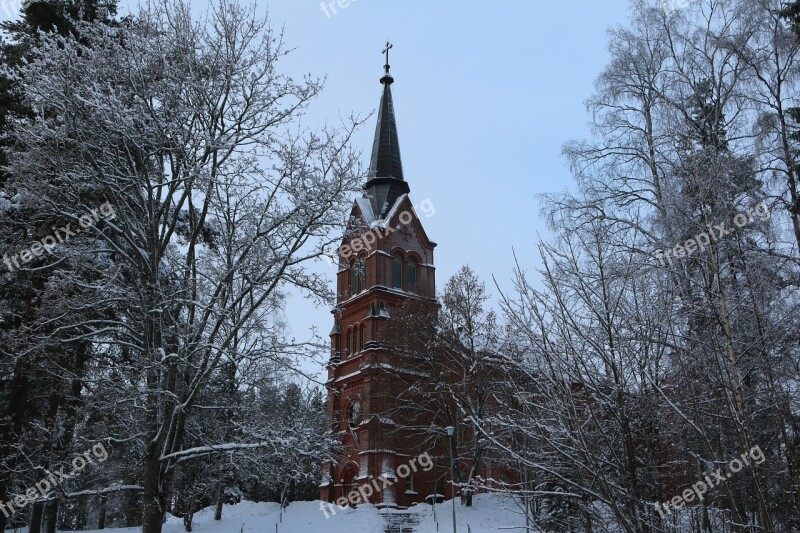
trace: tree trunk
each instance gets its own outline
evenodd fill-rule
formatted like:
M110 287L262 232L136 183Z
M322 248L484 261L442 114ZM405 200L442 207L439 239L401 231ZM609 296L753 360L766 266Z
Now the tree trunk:
M585 533L593 533L593 526L592 515L588 510L590 506L590 502L585 495L583 498L583 509L584 521Z
M791 217L793 231L798 247L798 251L800 254L800 191L798 191L798 168L793 156L793 152L789 142L790 133L782 103L779 98L777 101L777 117L779 121L780 129L781 144L783 152L783 157L787 170L787 187L790 197L788 211Z
M97 529L101 530L105 529L106 522L106 518L107 498L104 494L99 497L99 507L98 524Z
M161 533L163 513L161 507L160 474L160 463L156 443L151 441L145 459L145 469L143 482L144 494L142 521L142 533Z
M745 408L742 389L742 385L733 341L733 335L725 292L722 283L717 248L712 245L710 254L713 275L717 290L720 318L726 342L726 353L730 367L730 371L733 400L736 415L733 420L740 421L737 428L741 442L741 449L745 452L752 450L753 446L748 429L744 422L749 419L748 413ZM753 482L754 494L758 508L758 515L761 520L761 525L767 533L773 531L769 511L756 474L752 468L748 468Z
M143 485L144 495L142 514L142 533L161 533L164 514L162 506L163 490L164 490L160 457L166 436L160 420L162 406L159 397L159 392L162 387L159 375L161 363L160 350L161 340L159 324L149 316L144 323L144 346L148 366L147 375L146 423L147 439L147 445L144 461ZM150 306L146 302L154 302L155 298L151 296L145 299L146 308L154 308L156 305ZM157 283L157 279L153 279L153 288ZM155 272L158 265L153 265Z
M29 417L31 406L29 399L29 362L23 358L17 360L12 379L1 383L0 393L7 394L9 399L5 412L0 411L0 455L3 459L4 468L0 470L0 504L7 502L10 496L9 491L12 485L12 474L16 468L17 458L14 449ZM0 532L5 531L6 525L13 516L6 517L4 512L0 509Z
M75 513L75 521L73 525L74 529L78 531L82 531L86 528L88 521L87 497L83 496L78 498Z
M44 502L37 502L32 505L29 524L29 528L28 533L40 533L41 529L43 512Z
M217 493L215 513L214 520L216 521L220 521L222 517L223 504L224 492L223 484L219 482Z
M183 519L185 530L187 533L191 533L192 531L193 511L191 507ZM194 505L193 501L192 503L192 507Z
M59 509L60 505L60 499L54 499L56 500L51 500L45 503L42 515L42 533L56 533L56 529Z
M136 492L131 491L126 494L126 503L124 510L126 523L124 524L129 528L136 527L141 525L140 503Z

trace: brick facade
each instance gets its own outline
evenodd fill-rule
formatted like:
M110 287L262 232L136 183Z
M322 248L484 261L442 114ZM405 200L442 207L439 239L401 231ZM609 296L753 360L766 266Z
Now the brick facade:
M425 497L436 493L449 495L441 461L427 472L420 468L404 479L393 479L401 465L407 465L426 452L433 457L447 454L446 450L429 450L413 433L401 430L399 425L405 423L397 413L398 406L393 391L398 385L392 374L399 372L416 373L383 343L392 328L392 314L405 300L415 299L435 305L435 272L433 256L435 244L429 240L408 196L402 195L384 220L375 220L368 203L358 200L353 207L349 230L342 244L359 250L340 257L340 267L337 277L337 304L333 311L335 324L331 334L331 361L328 367L328 412L334 431L342 435L346 450L335 464L331 465L321 488L321 500L336 501L358 487L382 476L393 481L392 485L375 492L368 500L376 505L402 508L424 501ZM357 242L370 242L369 249L361 249Z

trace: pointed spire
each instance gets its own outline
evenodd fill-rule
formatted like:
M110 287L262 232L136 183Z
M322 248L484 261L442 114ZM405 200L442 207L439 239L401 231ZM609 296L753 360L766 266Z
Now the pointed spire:
M383 93L379 109L374 139L368 180L365 186L366 193L370 198L374 213L377 218L383 218L393 206L398 197L409 192L409 186L404 180L398 140L397 128L390 87L394 80L390 73L389 56L389 50L394 46L387 42L386 47L382 53L386 54L385 72L380 81L384 86Z
M390 86L394 82L388 71L380 81L385 85L378 113L370 167L370 177L374 177L403 179L403 174L399 146L397 129Z

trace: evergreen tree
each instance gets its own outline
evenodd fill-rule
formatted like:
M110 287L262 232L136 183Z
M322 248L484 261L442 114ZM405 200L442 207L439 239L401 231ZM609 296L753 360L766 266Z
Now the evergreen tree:
M39 32L56 32L62 35L76 32L76 21L113 23L117 10L117 0L46 0L48 1L29 2L22 7L19 20L3 21L0 25L0 30L3 34L0 44L0 64L15 66L24 58L32 45L38 41ZM6 152L11 142L9 134L11 129L19 119L30 116L29 110L23 103L18 90L18 85L0 72L0 188L4 184L7 178L5 167L8 163Z

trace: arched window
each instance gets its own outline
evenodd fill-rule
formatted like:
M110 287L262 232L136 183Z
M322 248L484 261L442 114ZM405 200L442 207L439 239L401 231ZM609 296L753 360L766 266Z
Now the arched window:
M361 349L364 349L367 341L366 339L365 332L365 325L362 324L360 330L361 345Z
M398 253L395 253L393 257L393 281L392 286L393 288L402 289L403 260L402 256Z
M348 329L347 336L347 345L348 355L352 355L354 353L353 350L353 331L352 329Z
M361 348L360 331L358 325L357 324L354 328L354 338L353 353L359 352Z
M413 471L406 477L405 482L405 490L408 492L414 492L415 490L414 479Z
M357 274L358 280L358 291L359 293L366 290L366 262L365 258L360 258L356 263Z
M350 264L349 274L350 280L349 278L350 286L350 296L354 296L358 292L356 267L357 263L355 261L351 261Z
M413 257L409 257L407 264L407 288L408 292L416 292L417 268L417 261Z

